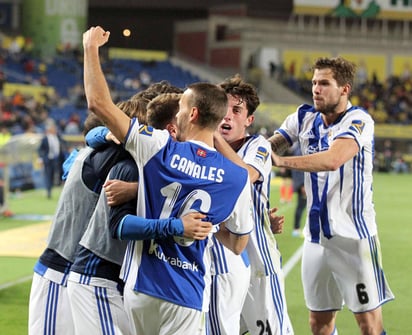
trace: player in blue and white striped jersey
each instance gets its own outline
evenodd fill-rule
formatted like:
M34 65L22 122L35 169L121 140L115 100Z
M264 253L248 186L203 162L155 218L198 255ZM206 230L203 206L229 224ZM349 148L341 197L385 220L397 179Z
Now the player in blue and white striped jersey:
M302 265L302 279L306 303L310 311L310 326L313 334L338 334L335 325L336 313L345 303L354 314L362 334L385 334L380 306L394 297L387 284L382 267L379 241L372 195L372 178L374 147L374 121L364 109L351 105L349 99L355 75L355 65L340 57L318 59L314 65L312 88L314 106L304 104L299 107L296 112L287 117L281 126L270 139L273 151L272 158L276 166L305 171L305 187L307 194L307 220L304 230L305 238ZM277 155L295 142L299 143L303 156L283 157Z
M84 74L85 90L89 108L102 118L116 137L123 142L135 160L139 171L137 214L150 219L179 217L194 210L206 214L206 219L214 225L221 240L236 253L242 252L247 243L249 234L253 227L251 223L251 196L247 171L225 158L213 148L213 132L225 114L227 103L226 93L215 85L204 83L191 84L182 95L177 116L177 140L187 142L175 142L166 130L162 131L146 126L140 126L137 119L131 120L118 109L113 102L99 61L99 47L107 43L110 33L99 27L93 27L83 34L84 58ZM205 316L209 303L210 270L209 239L198 241L177 237L164 236L166 238L131 242L128 247L122 269L125 282L125 305L136 334L170 334L174 333L205 334ZM127 214L121 221L119 227L119 236L132 235L137 217Z
M247 128L252 125L255 117L254 113L260 102L255 88L246 82L239 76L234 76L219 84L225 91L228 97L228 110L215 135L215 145L220 151L242 166L247 168L251 182L251 186L253 205L253 221L254 229L250 236L244 257L236 256L218 242L213 246L214 264L214 272L212 288L211 306L209 314L210 333L214 335L221 334L236 334L249 332L250 335L265 333L276 335L290 335L294 333L288 314L285 293L284 279L281 267L281 255L272 231L269 215L269 197L272 163L270 157L271 150L270 145L264 137L260 135L247 136ZM231 296L229 292L237 292Z

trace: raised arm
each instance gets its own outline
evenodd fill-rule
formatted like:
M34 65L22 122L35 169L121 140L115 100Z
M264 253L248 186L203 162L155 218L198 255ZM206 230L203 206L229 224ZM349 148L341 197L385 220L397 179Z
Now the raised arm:
M123 142L127 134L130 123L130 118L125 114L113 103L109 89L101 67L99 53L99 48L107 42L111 33L98 26L91 28L83 34L84 60L84 85L88 108L93 112L105 123L116 138Z

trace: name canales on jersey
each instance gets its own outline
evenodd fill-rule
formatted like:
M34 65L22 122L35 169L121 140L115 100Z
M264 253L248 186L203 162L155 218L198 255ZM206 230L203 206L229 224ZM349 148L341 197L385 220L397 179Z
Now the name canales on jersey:
M197 163L179 155L180 154L174 154L171 159L170 164L170 168L177 170L194 178L205 180L213 181L219 183L223 182L224 169L218 168L211 166L204 166ZM153 127L145 125L140 125L139 130L139 134L147 136L153 136ZM196 154L201 157L206 158L206 151L198 147Z
M185 157L182 157L178 154L174 154L171 159L170 163L170 167L188 175L194 178L205 180L214 181L220 183L223 181L224 169L218 168L211 166L204 166L190 160Z

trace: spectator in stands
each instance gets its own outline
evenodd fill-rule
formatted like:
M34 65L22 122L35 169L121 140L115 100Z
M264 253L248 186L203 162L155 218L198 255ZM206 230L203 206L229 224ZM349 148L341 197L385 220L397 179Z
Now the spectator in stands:
M395 159L392 165L393 165L393 172L396 173L408 173L408 166L400 152L396 152L395 155Z
M62 170L62 165L65 159L66 149L66 144L59 134L58 134L56 125L53 120L46 123L46 129L45 134L41 141L38 151L39 156L43 164L45 185L47 193L47 198L51 198L53 186L60 185L63 171Z
M11 42L8 49L9 56L15 61L19 61L21 56L21 50L22 46L19 44L19 40L18 37L15 37Z
M4 146L10 139L12 135L7 127L3 124L0 127L0 148Z
M152 80L151 76L149 72L145 70L142 70L139 74L139 80L141 84L142 89L147 89L145 88L149 87L152 82Z
M72 113L68 121L64 127L64 133L70 135L77 135L81 133L80 120L81 122L80 117L78 113Z
M384 143L383 158L384 156L384 166L385 172L389 172L391 170L393 159L393 153L392 142L389 140L385 140Z
M32 74L34 72L35 64L34 60L30 58L27 58L24 63L23 68L24 66L24 71L28 74Z
M25 100L24 96L21 91L17 90L18 91L15 91L12 97L12 105L17 108L18 107L23 107L24 105Z
M0 70L0 100L3 96L3 91L4 85L6 81L6 76L4 72Z
M270 61L269 64L269 74L271 78L275 78L276 77L277 65L275 62L276 61Z

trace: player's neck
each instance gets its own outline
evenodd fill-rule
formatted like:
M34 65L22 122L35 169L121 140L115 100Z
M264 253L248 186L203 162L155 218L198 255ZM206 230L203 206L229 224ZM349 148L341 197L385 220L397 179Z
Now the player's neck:
M246 140L246 137L243 137L230 143L230 145L235 152L237 152L244 144Z
M200 141L211 147L215 147L214 146L213 132L208 129L201 129L193 128L186 138L186 140Z

